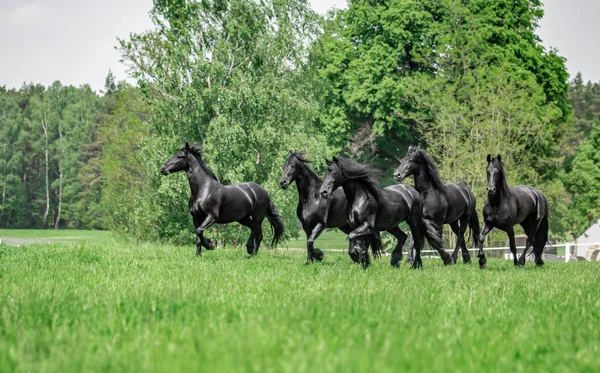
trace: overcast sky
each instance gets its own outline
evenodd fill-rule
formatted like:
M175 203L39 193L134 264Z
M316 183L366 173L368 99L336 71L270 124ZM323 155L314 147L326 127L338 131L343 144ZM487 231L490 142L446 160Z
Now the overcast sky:
M0 86L19 87L25 82L41 83L47 85L58 79L64 84L78 85L88 83L96 90L102 89L107 72L111 68L119 80L126 77L125 69L119 61L119 53L113 48L117 44L116 37L126 37L131 32L140 32L153 26L147 17L153 0L0 0ZM596 20L600 12L600 0L542 0L545 5L545 15L538 33L547 47L554 47L559 50L559 54L567 58L567 67L572 76L578 71L582 72L585 80L600 81L600 51L598 39L600 35L600 23ZM345 7L346 0L311 0L314 9L322 13L333 6L340 8Z

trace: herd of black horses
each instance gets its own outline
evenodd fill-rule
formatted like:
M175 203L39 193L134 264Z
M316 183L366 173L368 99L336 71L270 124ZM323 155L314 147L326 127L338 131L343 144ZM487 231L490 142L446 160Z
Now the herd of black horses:
M399 266L407 236L398 226L405 221L410 228L413 241L408 250L407 261L414 268L422 267L421 252L426 240L438 252L445 265L456 264L459 248L465 264L471 261L464 236L468 226L471 230L473 243L478 250L479 266L484 270L487 261L483 249L484 238L494 227L504 231L508 234L514 265L524 266L528 249L533 248L536 266L543 266L542 253L548 238L548 207L546 198L538 189L528 186L509 187L500 154L495 157L487 156L487 198L483 210L483 226L480 231L475 197L465 183L442 183L435 165L424 150L411 145L393 176L399 182L410 176L414 177L414 187L402 183L382 188L377 181L380 171L371 165L362 164L348 158L336 157L327 162L327 170L323 181L309 165L310 161L300 152L289 152L284 164L280 185L285 190L295 181L299 197L297 216L307 236L307 264L324 258L322 250L314 247L314 242L326 228L338 228L349 236L349 256L365 268L370 265L369 248L375 257L383 252L380 231L387 231L398 240L391 254L391 266ZM204 238L204 231L216 223L223 224L237 222L249 228L251 232L246 244L247 250L251 257L256 255L263 237L262 224L266 217L274 229L273 245L278 243L284 233L285 225L266 190L258 184L250 182L224 186L203 160L200 150L186 142L185 146L160 168L163 175L186 170L191 190L189 208L196 230L196 255L201 255L202 247L211 250L215 248L215 241ZM449 255L444 251L441 238L443 224L449 224L457 238L453 254ZM517 258L514 230L516 223L523 227L527 240L523 253Z

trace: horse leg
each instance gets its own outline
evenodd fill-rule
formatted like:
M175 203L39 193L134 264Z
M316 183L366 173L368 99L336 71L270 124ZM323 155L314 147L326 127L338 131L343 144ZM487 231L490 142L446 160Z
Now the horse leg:
M248 227L251 231L250 235L246 243L246 246L248 254L252 255L252 254L254 250L254 223L250 216L248 216L244 218L238 221L238 222L244 226Z
M413 241L412 238L409 241L409 243L407 249L407 255L405 263L408 264L412 264L414 260L414 251L415 253L414 246L414 239Z
M320 222L313 228L311 235L307 240L307 255L308 255L306 264L308 264L314 260L322 261L324 256L323 252L319 249L314 249L314 242L322 233L326 229L326 225Z
M479 248L478 252L479 264L479 268L484 270L487 266L487 262L483 248L485 237L493 228L492 224L489 222L484 220L484 221L479 238Z
M517 259L516 248L514 233L514 229L512 227L506 230L509 238L509 242L510 250L513 256L513 260L515 266L520 264ZM526 247L525 251L528 248Z
M456 237L456 243L455 247L451 256L453 264L457 264L457 259L458 251L461 246L461 241L460 228L457 220L456 222L450 223L451 230L452 230Z
M365 221L351 232L349 235L350 245L354 247L358 251L358 255L359 261L365 269L369 266L370 260L368 252L364 238L358 240L359 237L372 234L373 233L373 229L368 221Z
M215 247L215 240L211 240L207 239L203 236L203 232L199 234L196 232L196 256L201 256L202 249L203 245L207 250L213 250ZM204 220L200 217L193 216L193 218L195 229L197 230L200 226Z
M355 252L354 247L354 242L349 240L349 246L348 253L354 263L358 263L359 261L358 254ZM349 235L352 230L348 225L343 226L338 228L347 235Z
M201 246L203 246L210 250L215 248L213 246L210 248L212 242L205 239L203 235L204 231L208 228L215 223L216 219L211 215L207 215L203 222L198 226L196 228L196 255L199 256L201 255Z
M465 234L468 227L469 219L470 221L470 216L463 216L460 220L459 234L460 238L461 248L461 254L463 261L464 264L468 264L471 263L471 258L468 250L466 246Z
M529 218L521 224L527 237L526 243L522 253L518 260L519 266L524 266L526 261L526 256L530 248L535 248L535 238L539 225L539 221L534 220L536 219ZM537 256L536 261L537 263Z
M402 258L402 248L408 236L398 227L395 227L387 231L391 234L397 239L397 243L394 249L391 254L391 258L390 262L393 267L399 267L399 264Z
M359 260L364 270L365 269L370 266L370 259L368 251L368 246L366 238L368 236L360 236L353 239L355 250L358 254Z
M256 255L258 251L263 238L262 227L262 221L261 224L257 224L255 227L255 236L254 238L255 244L253 252L251 254L252 256Z
M443 248L444 247L436 247L436 245L431 245L431 241L430 244L438 253L444 264L445 265L450 265L454 264L452 259L450 255L449 256ZM434 228L435 228L437 236L442 237L443 229L443 224L436 224L435 222L431 221ZM423 235L426 232L422 232ZM414 268L414 263L413 266Z

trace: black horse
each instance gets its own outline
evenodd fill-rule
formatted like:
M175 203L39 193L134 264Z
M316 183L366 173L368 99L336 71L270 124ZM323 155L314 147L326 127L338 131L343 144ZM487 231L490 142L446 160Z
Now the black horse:
M256 183L243 183L231 185L223 185L203 160L199 149L191 146L186 142L184 147L161 167L160 172L164 175L181 171L186 171L191 190L189 209L192 216L196 230L196 255L201 255L202 245L208 250L214 249L215 244L213 240L207 240L203 235L205 230L215 223L223 224L237 222L251 229L251 233L246 244L247 251L251 256L256 255L263 237L262 228L262 222L266 216L274 230L273 245L278 243L284 232L284 222L265 189Z
M483 211L484 221L480 237L479 264L481 269L486 268L486 259L483 250L483 242L486 235L494 228L501 229L508 234L511 253L513 254L513 261L515 265L524 266L527 252L532 246L535 256L535 262L537 266L543 266L542 253L547 241L549 228L548 219L548 207L546 198L538 189L528 186L518 186L511 188L507 184L505 171L501 162L501 155L493 158L488 153L487 160L487 198ZM527 239L524 250L517 261L514 227L517 223L523 227Z
M360 262L365 269L369 264L369 258L364 237L378 231L387 231L397 239L397 243L391 255L391 265L397 267L402 257L402 248L408 236L397 226L405 220L410 227L416 251L416 255L412 263L414 269L422 266L420 254L424 244L424 236L431 240L441 250L441 237L437 236L433 227L427 227L422 215L422 198L416 190L410 186L399 184L381 189L374 176L378 173L376 169L369 165L364 165L347 158L333 157L333 161L327 161L328 167L320 192L323 198L330 198L336 189L341 186L348 201L347 208L348 223L352 229L349 235L350 243L350 250L357 251Z
M425 151L416 146L409 146L408 151L394 174L395 179L399 182L409 176L413 175L416 189L422 195L424 207L423 212L424 218L430 221L437 230L439 235L442 235L443 224L449 224L453 232L457 237L456 245L451 257L453 263L457 263L458 248L462 249L463 263L470 263L471 260L464 237L467 227L471 228L474 247L479 247L479 221L476 209L476 198L465 183L450 183L442 184L435 163L431 160ZM449 264L446 258L442 256L445 264ZM411 252L407 260L410 260Z
M319 249L314 247L314 242L326 228L338 228L348 235L351 229L347 223L346 207L347 201L342 189L334 191L329 199L320 198L319 190L322 184L322 180L308 164L309 162L301 152L289 152L284 166L280 184L281 188L287 189L291 183L296 182L299 198L297 209L297 216L307 237L307 265L315 260L321 261L325 254ZM382 252L380 236L377 231L370 239L373 255L380 256ZM349 253L355 263L359 260L357 256L351 249Z

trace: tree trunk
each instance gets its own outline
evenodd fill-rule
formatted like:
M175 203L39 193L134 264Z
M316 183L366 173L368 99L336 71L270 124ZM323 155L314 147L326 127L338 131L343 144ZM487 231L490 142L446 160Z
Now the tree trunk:
M54 228L55 230L59 229L61 216L63 187L62 183L63 179L63 171L62 162L60 161L58 162L59 170L59 186L58 207L57 216L55 222ZM62 133L61 128L59 123L58 131L59 135L59 142L62 148L61 153L64 161L65 148L63 143L62 145Z
M42 229L47 227L47 219L48 217L50 204L49 199L49 161L48 138L48 126L46 118L44 114L42 114L42 118L41 123L44 134L45 140L45 168L46 202L46 208L44 214Z
M2 222L4 214L4 211L6 207L5 205L6 187L6 178L7 178L6 174L6 170L4 170L3 181L2 201L1 203L2 209L0 209L0 222Z

